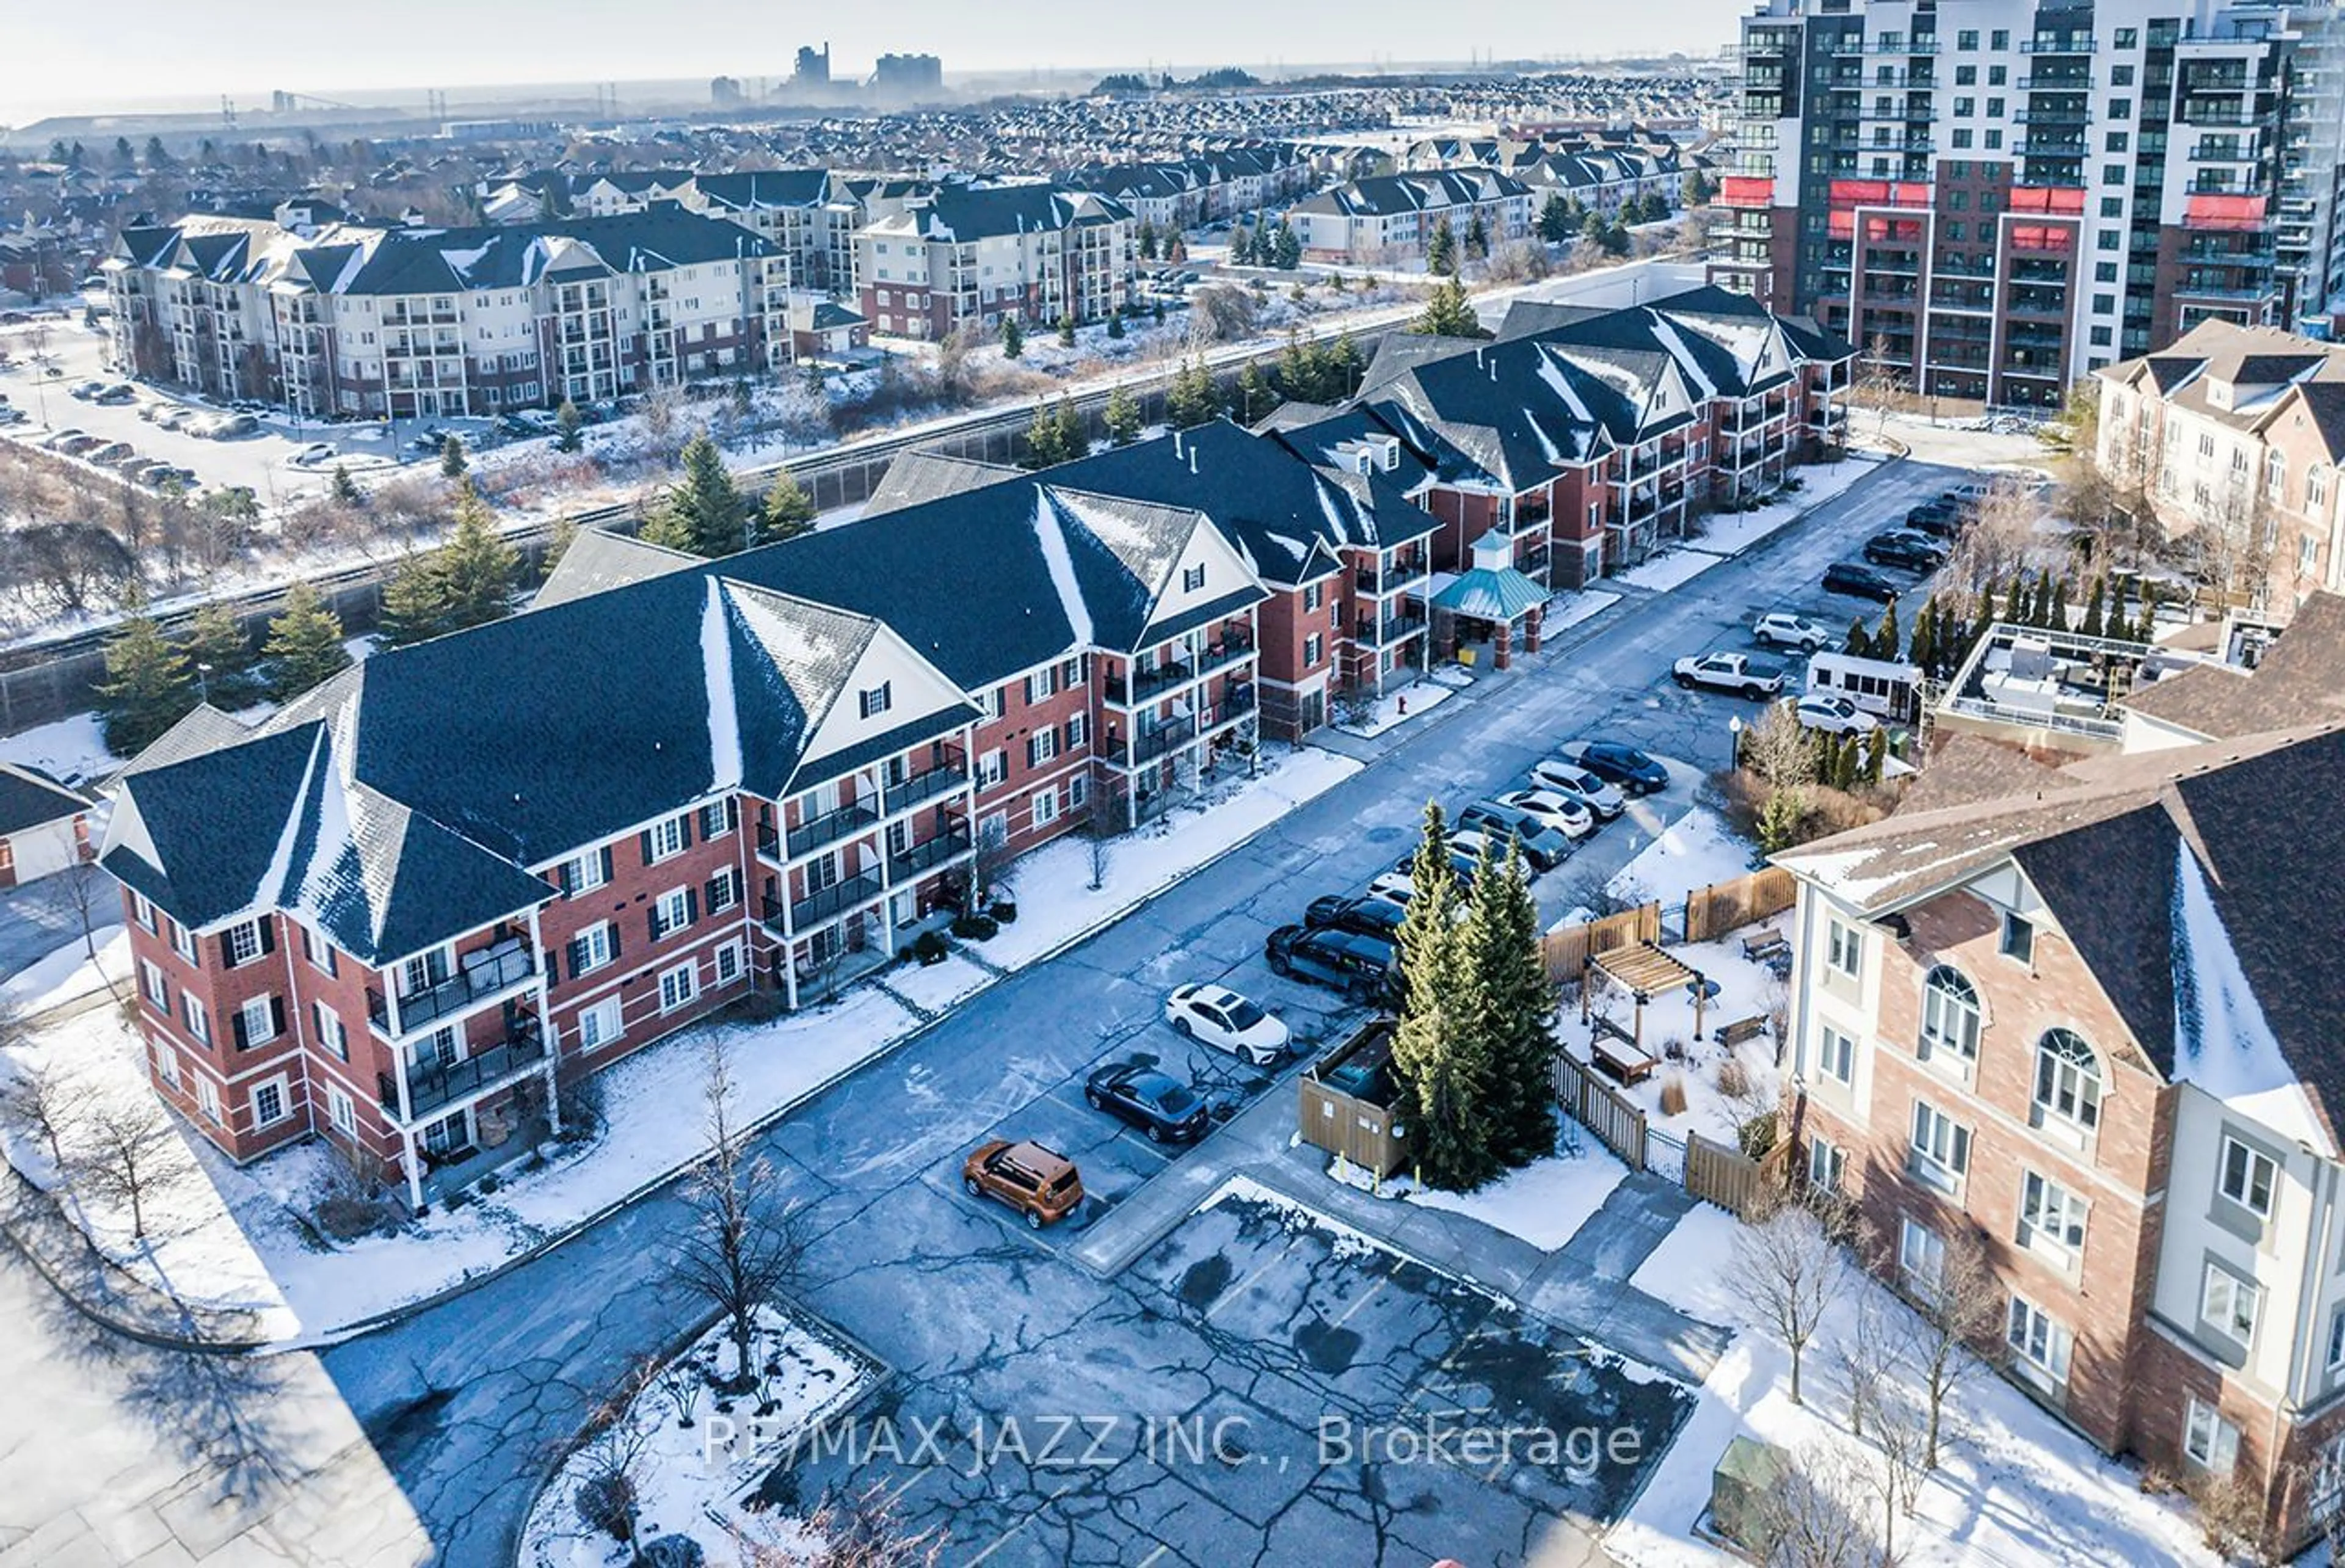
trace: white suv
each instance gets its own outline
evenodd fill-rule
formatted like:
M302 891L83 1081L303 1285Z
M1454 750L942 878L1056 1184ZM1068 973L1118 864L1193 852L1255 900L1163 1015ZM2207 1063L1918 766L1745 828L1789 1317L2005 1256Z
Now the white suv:
M1831 644L1834 634L1821 623L1790 612L1771 612L1759 617L1752 629L1752 638L1761 645L1772 648L1796 648L1812 653Z

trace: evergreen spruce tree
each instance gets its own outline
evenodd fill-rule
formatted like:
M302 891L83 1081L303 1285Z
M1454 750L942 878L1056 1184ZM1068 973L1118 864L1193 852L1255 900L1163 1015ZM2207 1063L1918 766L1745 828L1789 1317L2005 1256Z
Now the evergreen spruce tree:
M1926 598L1916 616L1907 652L1907 662L1930 674L1934 668L1938 622L1938 602L1936 594Z
M2160 593L2155 582L2146 578L2140 583L2139 613L2130 639L2147 643L2154 641L2156 623L2156 611L2160 599Z
M1452 276L1437 284L1427 297L1423 312L1406 329L1413 334L1473 339L1488 337L1474 312L1461 281Z
M309 583L296 583L289 592L280 612L269 622L263 652L270 666L269 696L280 703L288 702L319 685L351 664L342 623Z
M1427 803L1422 839L1411 869L1414 892L1397 937L1406 996L1394 1039L1392 1065L1397 1089L1393 1114L1406 1128L1417 1177L1428 1185L1449 1190L1469 1190L1492 1178L1498 1166L1488 1147L1491 1128L1484 1113L1488 1064L1470 1024L1477 1010L1460 982L1460 934L1454 917L1459 896L1450 863L1446 823L1437 804Z
M1228 251L1230 265L1242 267L1251 265L1254 258L1254 244L1251 228L1241 221L1233 230Z
M1537 219L1537 230L1540 238L1550 244L1560 243L1570 237L1572 222L1561 194L1550 192L1542 205Z
M1236 416L1241 423L1251 425L1255 419L1269 412L1278 402L1277 395L1269 387L1256 366L1250 361L1241 369L1235 386Z
M1322 401L1340 401L1352 396L1364 377L1365 363L1357 345L1348 332L1338 335L1325 362L1328 379Z
M1476 259L1487 258L1489 248L1489 237L1487 226L1478 209L1473 213L1464 238L1464 250L1467 257Z
M1127 334L1123 322L1123 316L1121 310L1111 311L1107 319L1105 334L1107 338L1112 340L1120 340L1125 338Z
M247 704L255 690L249 674L254 656L242 626L224 604L216 602L200 608L192 620L183 649L195 676L199 698L220 709L234 709Z
M2039 629L2053 630L2058 616L2056 602L2056 586L2053 572L2046 569L2037 574L2032 618L2032 623Z
M1161 298L1152 302L1151 314L1152 324L1160 327L1163 325L1166 319L1166 314L1163 303Z
M435 552L410 552L394 570L383 588L378 630L386 646L400 647L425 641L447 630L452 611L451 597ZM648 540L651 531L647 524L644 534Z
M681 453L683 476L670 492L666 507L682 525L691 542L683 547L709 559L736 552L744 545L746 506L715 442L702 430L686 442Z
M1457 241L1447 216L1438 219L1426 248L1426 267L1429 273L1437 275L1456 273L1457 266Z
M1881 622L1873 638L1873 657L1885 661L1897 661L1901 656L1904 646L1898 618L1896 603L1893 598L1884 607Z
M1607 244L1608 226L1603 214L1591 208L1583 210L1579 219L1579 237L1589 244L1602 248Z
M1024 336L1022 327L1015 314L1004 314L1000 332L1000 343L1005 358L1014 361L1021 357L1024 345Z
M574 402L565 395L555 411L556 430L554 443L555 450L566 453L580 451L583 442L584 420Z
M1540 954L1540 924L1529 878L1518 848L1510 845L1504 861L1494 864L1485 853L1459 939L1471 981L1468 993L1479 1015L1469 1022L1485 1044L1490 1066L1487 1112L1492 1151L1502 1165L1517 1168L1554 1152L1556 1130L1553 1072L1557 1045L1552 1030L1556 995Z
M520 563L518 553L497 533L488 505L467 481L457 506L455 530L438 553L437 569L448 597L446 629L453 632L502 618L511 612L513 590Z
M1845 640L1843 652L1852 657L1867 658L1873 656L1870 633L1861 617L1853 620Z
M1113 445L1123 446L1136 440L1142 427L1141 411L1137 400L1127 388L1119 386L1110 392L1103 412L1103 425Z
M1873 786L1879 786L1883 781L1888 739L1886 730L1877 729L1868 736L1863 772L1863 782Z
M1292 271L1297 269L1301 264L1303 248L1299 237L1290 225L1281 221L1276 229L1273 263L1278 269Z
M465 472L469 465L464 444L461 437L452 432L442 437L440 453L440 471L443 478L453 480L461 478Z
M1091 450L1091 440L1086 421L1069 398L1062 395L1060 400L1056 416L1059 428L1059 441L1063 461L1073 461L1088 456Z
M2096 574L2092 579L2086 598L2085 612L2079 630L2082 635L2094 638L2102 637L2105 633L2105 610L2106 584L2102 576Z
M543 572L549 577L577 537L578 526L574 518L563 517L556 521L550 533L548 544L543 558Z
M2025 625L2029 619L2029 602L2024 572L2015 571L2007 587L2001 615L2002 621L2015 625Z
M1152 260L1156 258L1157 251L1156 231L1152 220L1142 219L1136 237L1136 252L1139 259Z
M107 643L104 655L106 679L96 686L102 733L107 748L120 757L135 756L195 707L199 699L186 655L165 637L157 624L146 612L143 596L134 592L127 603L131 612Z
M1071 313L1062 313L1057 321L1057 331L1060 343L1064 347L1072 348L1077 344L1077 324Z
M364 505L364 495L353 480L345 465L337 462L330 472L330 494L334 501L344 506L355 508Z
M1021 467L1035 470L1046 469L1065 460L1060 425L1054 412L1044 405L1037 404L1025 437L1025 451L1020 461Z
M817 513L813 500L795 478L786 470L777 473L762 503L758 543L769 543L796 538L811 531Z
M1842 735L1833 744L1832 782L1834 788L1844 792L1853 788L1858 774L1858 739L1853 735Z
M1201 358L1192 358L1174 376L1167 395L1167 419L1175 429L1187 429L1206 423L1218 417L1221 410L1220 397L1211 373Z

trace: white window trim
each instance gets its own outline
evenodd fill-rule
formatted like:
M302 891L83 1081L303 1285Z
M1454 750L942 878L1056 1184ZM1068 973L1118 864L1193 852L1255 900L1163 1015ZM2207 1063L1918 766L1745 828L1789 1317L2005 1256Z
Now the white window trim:
M596 973L615 961L610 939L614 933L613 923L603 921L581 929L574 940L587 951L590 961L576 972L580 975Z
M330 1122L337 1129L348 1135L354 1135L356 1131L356 1118L355 1105L350 1096L338 1086L330 1085L326 1087Z
M2221 1416L2218 1409L2192 1396L2187 1401L2183 1450L2187 1459L2202 1469L2218 1475L2229 1474L2236 1465L2239 1429Z
M2200 1321L2241 1346L2252 1346L2260 1318L2263 1290L2259 1283L2209 1258L2204 1265L2199 1306Z
M291 1118L293 1112L288 1078L280 1074L255 1084L248 1090L248 1102L252 1110L256 1130L273 1127ZM275 1091L279 1108L279 1115L265 1118L261 1109L261 1096L271 1089Z
M271 996L264 995L247 999L237 1010L245 1022L245 1047L250 1048L275 1041L278 1034L275 1025L275 1014Z
M690 1006L697 998L699 992L696 961L689 960L661 972L658 981L658 995L661 1012L665 1015ZM669 997L670 982L681 978L683 992L673 1000Z
M580 1009L576 1018L581 1049L599 1048L623 1035L624 1030L624 1009L618 997L607 996ZM603 1031L591 1040L588 1035L587 1021L591 1017Z
M2279 1167L2269 1155L2228 1132L2222 1137L2218 1166L2218 1194L2221 1199L2260 1221L2269 1221L2276 1205L2279 1187ZM2231 1191L2231 1152L2236 1148L2246 1156L2244 1191L2240 1193ZM2255 1170L2259 1164L2267 1172L2264 1199L2260 1206L2252 1200Z
M1832 1026L1820 1024L1817 1051L1818 1070L1822 1077L1845 1087L1853 1087L1857 1051L1854 1037ZM1836 1070L1835 1057L1844 1057L1846 1072Z

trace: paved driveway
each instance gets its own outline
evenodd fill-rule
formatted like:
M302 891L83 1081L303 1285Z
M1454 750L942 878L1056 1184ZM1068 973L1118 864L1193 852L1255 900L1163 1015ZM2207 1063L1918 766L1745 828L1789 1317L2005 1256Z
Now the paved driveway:
M1665 678L1669 660L1692 648L1741 644L1748 620L1953 473L1904 463L1875 474L1800 524L1665 595L1642 596L1580 626L1518 673L1406 725L1377 763L1097 937L970 1000L916 1042L843 1082L770 1132L765 1147L824 1230L810 1253L805 1299L895 1366L905 1407L950 1414L961 1432L1010 1415L1182 1413L1245 1401L1282 1416L1257 1441L1287 1456L1338 1394L1380 1421L1458 1370L1457 1343L1521 1364L1487 1370L1518 1401L1571 1348L1430 1280L1386 1279L1358 1341L1301 1336L1297 1302L1332 1321L1376 1283L1376 1264L1290 1248L1219 1211L1181 1223L1130 1269L1102 1280L1074 1260L1082 1238L1168 1158L1079 1109L1081 1077L1099 1060L1175 1048L1155 1009L1174 979L1224 978L1324 1037L1343 1026L1326 995L1274 978L1261 964L1261 938L1317 892L1355 888L1399 851L1428 794L1455 804L1507 784L1557 742L1602 725L1705 769L1725 762L1733 700L1679 692ZM326 1362L452 1563L505 1562L547 1452L622 1368L670 1339L684 1310L660 1279L679 1211L663 1191L532 1263L404 1324L330 1351ZM1414 1491L1398 1504L1390 1475L1257 1479L1164 1486L1144 1467L1041 1477L980 1467L971 1477L925 1476L913 1496L926 1519L955 1522L954 1562L989 1529L999 1563L1224 1561L1231 1540L1269 1563L1421 1563L1450 1552L1480 1562L1549 1561L1587 1548L1572 1519L1601 1519L1623 1501L1628 1474L1519 1488L1438 1465L1404 1478ZM994 1128L1067 1138L1100 1181L1099 1212L1041 1237L958 1190L959 1158ZM1621 1395L1593 1381L1579 1398L1592 1409ZM1231 1290L1267 1260L1259 1297ZM1208 1294L1199 1265L1232 1282Z

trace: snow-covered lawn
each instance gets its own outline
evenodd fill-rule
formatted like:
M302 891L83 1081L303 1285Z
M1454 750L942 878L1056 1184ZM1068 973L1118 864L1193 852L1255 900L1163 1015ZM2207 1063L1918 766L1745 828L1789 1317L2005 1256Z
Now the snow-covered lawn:
M1259 776L1210 785L1203 794L1111 844L1102 885L1092 891L1091 845L1078 835L1061 839L1019 860L1013 891L1020 917L991 938L973 945L990 963L1017 968L1114 919L1139 900L1170 884L1361 770L1361 764L1313 747L1290 751L1264 750Z
M25 1177L46 1190L57 1189L59 1155L73 1176L64 1194L67 1210L107 1256L138 1279L192 1306L257 1312L264 1334L290 1333L295 1323L266 1264L235 1221L198 1158L198 1138L163 1108L147 1080L143 1043L112 1007L89 1011L0 1053L0 1079L20 1104L44 1107L56 1145L20 1118L0 1126L0 1152Z
M938 1011L964 999L990 984L994 976L957 952L934 965L906 964L887 971L882 978L887 986L919 1007Z
M1655 592L1670 590L1721 563L1728 557L1680 544L1648 558L1644 562L1616 575L1615 582Z
M1627 1167L1599 1142L1583 1133L1578 1155L1559 1153L1523 1168L1470 1194L1458 1194L1426 1189L1408 1192L1407 1200L1421 1206L1452 1211L1517 1236L1547 1252L1561 1248L1599 1209L1627 1173Z
M580 1516L579 1491L620 1452L634 1451L637 1543L666 1535L686 1535L702 1546L708 1568L731 1568L741 1561L738 1540L760 1541L789 1525L777 1516L742 1511L736 1500L811 1426L847 1409L878 1377L880 1370L813 1325L768 1308L759 1314L752 1341L754 1363L763 1370L763 1415L757 1394L723 1395L717 1391L731 1384L735 1351L722 1319L637 1395L605 1432L568 1458L537 1496L524 1527L518 1562L524 1568L603 1568L634 1560L632 1552Z
M0 1002L21 1017L30 1017L103 990L109 981L124 988L120 994L127 996L127 983L133 968L127 935L117 921L100 927L94 933L97 946L97 966L90 964L87 943L78 937L58 947L0 984Z
M1734 835L1717 813L1699 805L1686 813L1610 878L1606 890L1618 897L1636 889L1669 904L1683 896L1686 891L1739 878L1750 872L1755 846Z
M1877 454L1850 457L1835 463L1800 468L1792 471L1802 483L1799 491L1782 495L1751 512L1713 514L1700 521L1701 532L1692 547L1713 554L1735 555L1802 516L1806 511L1837 496L1875 469L1881 458Z
M1436 707L1454 694L1452 687L1426 680L1419 680L1387 693L1376 701L1363 723L1339 722L1336 727L1349 733L1364 737L1374 736Z
M1922 1488L1914 1517L1898 1521L1898 1560L1911 1568L1978 1564L2094 1568L2111 1563L2206 1565L2218 1561L2199 1545L2196 1528L2174 1502L2144 1495L2135 1471L2106 1458L1993 1372L1980 1371L1958 1388L1959 1419L1939 1471ZM1630 1510L1605 1540L1610 1557L1633 1568L1715 1568L1744 1560L1692 1536L1694 1524L1708 1502L1711 1471L1734 1436L1746 1435L1804 1456L1838 1459L1842 1484L1863 1474L1872 1451L1846 1431L1847 1389L1835 1363L1866 1295L1883 1311L1904 1311L1878 1284L1861 1279L1827 1311L1822 1332L1803 1357L1803 1406L1788 1398L1788 1357L1735 1297L1731 1262L1737 1220L1724 1211L1703 1205L1684 1218L1632 1277L1632 1284L1707 1321L1739 1325L1740 1332L1699 1391L1698 1406ZM1877 1543L1881 1509L1858 1485L1843 1497L1857 1520L1871 1522ZM1834 1467L1812 1465L1822 1478Z
M1549 601L1542 612L1541 628L1543 641L1550 640L1568 629L1600 613L1620 601L1620 594L1599 590L1561 592Z
M96 713L89 712L0 738L0 761L32 766L68 784L84 784L111 774L117 761L105 745Z
M645 1049L600 1074L604 1131L561 1152L547 1168L513 1177L495 1192L452 1209L442 1206L398 1230L321 1249L304 1218L331 1180L334 1158L322 1144L309 1143L239 1169L208 1156L213 1176L299 1317L303 1335L320 1337L460 1282L569 1229L665 1176L706 1148L706 1104L699 1091L705 1042L713 1028L726 1034L739 1115L753 1118L771 1116L914 1031L919 1020L881 991L867 986L847 991L836 1003L766 1023L701 1026Z

